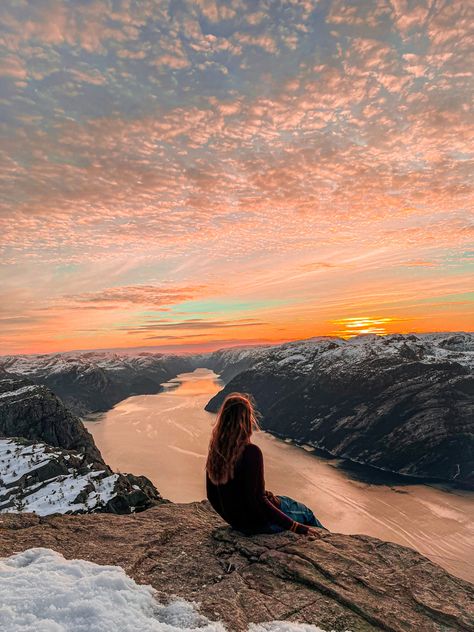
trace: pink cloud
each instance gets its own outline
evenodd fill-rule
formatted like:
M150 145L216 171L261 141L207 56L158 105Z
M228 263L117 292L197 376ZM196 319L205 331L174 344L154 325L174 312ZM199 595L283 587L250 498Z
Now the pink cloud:
M270 337L312 334L317 322L322 329L353 305L385 309L391 296L400 303L450 289L466 290L466 271L459 272L472 237L468 214L473 198L470 156L474 134L471 112L469 7L457 0L432 8L426 2L361 3L331 2L325 25L320 10L318 28L325 29L325 38L315 38L311 12L322 5L316 2L269 3L250 14L239 0L228 4L207 0L171 7L167 2L125 4L41 2L20 20L20 12L6 12L2 42L8 51L3 67L9 123L0 149L0 184L4 203L0 210L0 247L8 312L2 312L10 346L18 344L14 335L53 346L94 345L82 322L87 311L96 334L118 345L117 323L140 319L140 309L166 310L184 300L258 301L272 305L283 296L290 306L232 315L270 324L254 335ZM295 313L308 315L305 323L295 325ZM9 294L14 282L20 291Z

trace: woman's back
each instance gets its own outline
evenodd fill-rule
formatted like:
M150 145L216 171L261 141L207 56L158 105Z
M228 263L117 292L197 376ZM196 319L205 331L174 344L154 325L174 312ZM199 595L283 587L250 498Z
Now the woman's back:
M243 451L235 466L233 478L226 483L217 485L212 482L207 474L206 478L207 496L212 506L228 523L237 528L246 526L251 529L252 524L262 523L261 515L255 515L254 498L258 469L258 447L250 443L244 446Z
M233 476L228 482L221 484L214 484L206 474L207 497L216 512L220 514L223 519L235 528L243 531L262 532L268 531L269 525L277 524L286 529L292 528L294 522L274 505L267 496L265 487L262 451L256 445L249 443L244 446L241 456L236 463ZM299 526L302 533L307 532L307 527Z
M261 450L255 445L249 442L253 429L258 426L253 405L248 395L239 393L230 393L224 400L219 410L211 436L206 467L206 478L207 496L215 511L228 523L236 529L246 532L272 532L276 529L289 529L299 533L308 533L308 527L294 520L278 508L277 504L281 505L281 501L265 490L263 458Z

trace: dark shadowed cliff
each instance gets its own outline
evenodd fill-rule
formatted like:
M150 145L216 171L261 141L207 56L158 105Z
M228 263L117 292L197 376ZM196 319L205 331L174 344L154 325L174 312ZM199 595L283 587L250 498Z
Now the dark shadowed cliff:
M21 511L35 511L40 514L75 512L104 511L123 513L142 510L162 500L155 487L148 479L127 474L114 474L104 461L90 434L79 419L64 407L61 401L48 389L14 375L3 372L0 376L0 512Z

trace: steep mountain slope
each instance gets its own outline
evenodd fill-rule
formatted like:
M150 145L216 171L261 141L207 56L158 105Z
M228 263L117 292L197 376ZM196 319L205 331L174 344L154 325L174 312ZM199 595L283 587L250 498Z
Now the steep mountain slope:
M193 355L189 357L194 367L204 367L212 370L219 375L221 380L226 383L241 372L253 366L258 361L266 356L272 347L268 345L262 346L232 347L218 350L213 352Z
M71 413L56 396L45 386L37 385L22 377L2 371L0 375L0 435L11 437L19 436L32 440L40 440L52 446L64 448L68 450L76 450L86 454L89 462L103 467L104 463L91 435L76 416Z
M243 536L225 526L205 502L186 505L165 504L136 515L118 516L104 514L45 517L18 515L2 516L0 523L0 557L35 547L48 547L72 559L84 559L100 564L120 566L139 583L150 584L156 589L159 602L166 602L171 595L202 604L201 611L211 619L224 621L232 632L248 631L250 623L274 620L297 621L316 624L325 630L361 632L439 632L468 631L474 629L473 585L451 575L413 550L366 536L350 536L326 532L314 537L298 536L288 532L276 535Z
M15 375L3 372L0 376L0 438L0 472L0 513L14 511L34 511L42 515L58 512L106 511L124 513L145 509L161 499L157 491L148 479L127 474L114 474L105 463L90 434L84 427L81 421L66 409L58 398L45 387L37 385Z
M108 352L72 352L58 354L22 356L8 356L0 357L0 365L3 369L26 377L35 383L47 385L74 413L81 415L96 411L107 410L120 401L132 395L160 392L160 385L183 371L192 370L193 366L189 358L184 356L143 353L133 355Z
M250 368L234 377L207 405L206 410L216 411L226 394L232 391L245 391L253 395L263 416L262 426L270 432L324 449L332 454L377 467L409 475L437 478L474 486L474 380L472 371L474 356L474 336L467 334L432 334L423 336L408 336L364 337L345 341L338 339L316 339L272 347Z

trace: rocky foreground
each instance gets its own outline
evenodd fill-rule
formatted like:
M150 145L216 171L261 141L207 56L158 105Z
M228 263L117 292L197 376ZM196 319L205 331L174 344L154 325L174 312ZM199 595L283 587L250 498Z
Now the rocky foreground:
M206 502L183 505L164 504L141 513L124 516L109 514L40 517L32 514L9 514L0 517L0 556L8 556L32 547L47 547L59 552L67 558L81 558L101 564L119 565L139 583L152 584L162 602L174 595L202 604L201 611L211 619L224 621L230 630L246 630L250 622L283 620L313 623L326 630L361 632L379 631L409 632L474 631L474 590L472 585L451 575L413 550L366 536L349 536L324 532L316 537L297 536L291 533L245 537L224 526Z

